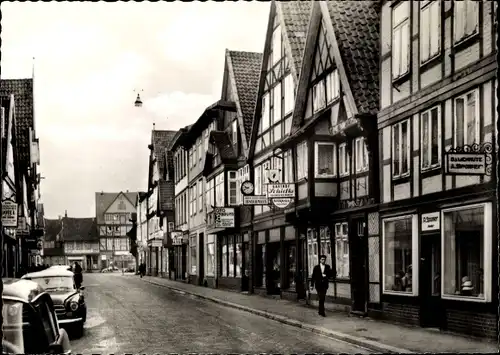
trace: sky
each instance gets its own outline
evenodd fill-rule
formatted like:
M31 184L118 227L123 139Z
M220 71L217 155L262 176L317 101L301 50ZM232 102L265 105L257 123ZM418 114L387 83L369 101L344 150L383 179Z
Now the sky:
M147 189L148 148L154 123L157 130L176 130L194 122L207 106L220 99L224 64L225 49L263 52L270 6L269 2L194 2L190 3L144 2L88 3L70 2L5 2L1 4L2 16L2 51L1 78L31 78L34 71L35 129L40 141L41 196L46 218L56 218L67 210L69 217L95 217L95 192L143 191ZM138 91L144 103L142 109L133 106Z

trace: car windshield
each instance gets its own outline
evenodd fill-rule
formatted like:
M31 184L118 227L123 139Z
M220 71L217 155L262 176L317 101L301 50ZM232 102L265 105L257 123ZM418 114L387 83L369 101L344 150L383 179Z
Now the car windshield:
M74 289L73 277L67 276L53 276L51 277L43 277L31 278L31 280L37 283L48 292L55 291L53 292L62 291L69 291Z
M25 332L29 327L29 322L26 320L23 321L23 308L24 304L20 302L3 299L2 313L3 319L3 351L9 353L14 351L13 347L22 354L24 352L23 328Z

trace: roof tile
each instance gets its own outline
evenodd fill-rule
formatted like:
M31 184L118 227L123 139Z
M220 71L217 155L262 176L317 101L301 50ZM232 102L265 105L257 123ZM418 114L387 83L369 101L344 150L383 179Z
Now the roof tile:
M158 130L153 130L152 133L151 143L153 147L153 151L157 160L159 169L160 176L163 176L165 167L165 161L164 156L165 148L167 148L176 135L178 131Z
M94 241L99 239L97 231L97 223L95 218L80 218L62 217L62 233L64 241Z
M237 159L237 156L230 138L229 134L225 131L213 131L209 134L211 134L211 140L215 145L220 155L222 160L233 159Z

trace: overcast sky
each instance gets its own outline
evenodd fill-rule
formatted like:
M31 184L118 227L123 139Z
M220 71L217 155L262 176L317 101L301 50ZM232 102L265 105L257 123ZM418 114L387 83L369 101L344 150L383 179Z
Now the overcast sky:
M158 129L176 130L195 121L206 107L220 98L225 49L263 52L270 3L263 2L147 3L124 2L110 3L24 3L2 3L2 78L31 78L32 64L35 56L35 121L37 134L40 140L42 184L41 191L46 217L54 218L66 211L72 217L90 217L95 215L95 191L112 192L146 190L148 150L153 121ZM135 90L142 90L143 108L134 108Z

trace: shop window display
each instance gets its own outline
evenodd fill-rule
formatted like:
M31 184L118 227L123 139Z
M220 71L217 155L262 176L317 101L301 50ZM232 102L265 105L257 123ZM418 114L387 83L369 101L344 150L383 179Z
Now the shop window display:
M234 277L235 266L234 264L235 250L234 246L233 239L232 237L228 237L228 247L227 245L228 251L228 277Z
M296 245L290 243L288 247L288 268L287 272L288 282L289 287L294 288L295 288L296 281L295 283L296 269Z
M343 279L349 279L350 275L349 260L349 249L348 228L348 224L344 222L345 223L337 223L335 226L335 244L336 274L336 278Z
M241 274L243 266L242 249L241 236L237 236L237 242L235 248L236 257L235 274L236 277L240 277L242 276Z

